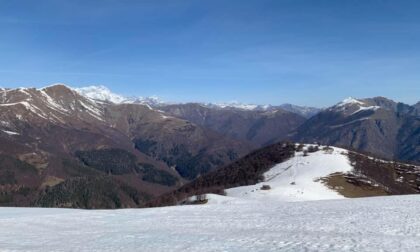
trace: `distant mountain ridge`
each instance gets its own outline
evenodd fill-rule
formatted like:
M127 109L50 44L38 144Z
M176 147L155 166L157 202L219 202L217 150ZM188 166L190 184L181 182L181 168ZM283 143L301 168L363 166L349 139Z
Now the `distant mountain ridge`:
M287 111L280 108L269 110L246 110L229 107L222 108L205 106L197 103L189 103L185 104L178 104L162 106L159 109L172 116L184 119L207 128L234 139L250 142L256 146L263 146L288 138L291 131L301 125L306 119L298 114Z
M170 105L174 105L189 104L187 103L182 103L166 102L162 100L155 96L147 97L127 97L113 93L111 90L104 86L90 86L86 87L78 88L73 89L85 96L95 100L111 102L118 104L123 103L129 103L146 104L150 106L158 108L164 106ZM248 104L237 102L227 102L223 103L196 103L205 107L217 109L233 109L255 111L271 111L279 109L283 109L287 111L295 113L307 118L312 116L319 112L322 109L311 107L301 106L289 104L275 105L264 105Z
M168 115L186 120L236 140L245 141L250 143L257 147L266 145L289 138L289 134L307 119L320 111L319 109L288 104L278 106L245 104L235 102L231 103L222 103L218 104L210 103L174 103L164 102L156 97L142 98L126 98L122 96L114 94L104 86L90 87L76 89L76 91L87 97L104 102L110 102L118 104L143 104L162 112Z

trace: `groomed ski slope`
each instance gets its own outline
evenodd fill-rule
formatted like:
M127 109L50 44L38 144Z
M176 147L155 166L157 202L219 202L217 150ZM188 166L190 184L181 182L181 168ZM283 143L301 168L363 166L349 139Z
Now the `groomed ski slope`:
M297 202L293 203L245 200L219 196L211 196L210 203L206 205L183 206L149 209L111 210L76 210L56 209L0 208L0 251L236 251L405 251L420 251L420 196L396 196L343 200Z

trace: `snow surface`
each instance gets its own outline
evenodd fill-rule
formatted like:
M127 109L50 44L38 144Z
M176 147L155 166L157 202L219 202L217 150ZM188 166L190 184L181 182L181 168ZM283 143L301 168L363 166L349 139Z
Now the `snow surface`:
M299 201L314 200L337 199L345 198L335 191L330 189L317 179L325 177L333 173L339 172L346 173L352 171L353 167L351 165L347 155L348 151L340 148L332 147L332 152L327 152L322 150L312 153L308 153L308 156L304 156L302 152L297 152L294 157L286 161L275 166L264 174L265 181L254 185L233 188L226 190L228 196L244 198L251 198L260 200ZM268 185L272 188L269 190L259 190L264 185ZM324 145L319 148L322 149Z
M1 130L4 132L9 135L19 135L19 133L11 131L5 130Z
M420 196L394 196L344 200L317 201L288 203L277 201L254 201L211 195L209 205L182 206L146 209L106 210L85 210L18 208L0 208L0 251L221 251L398 251L420 251Z

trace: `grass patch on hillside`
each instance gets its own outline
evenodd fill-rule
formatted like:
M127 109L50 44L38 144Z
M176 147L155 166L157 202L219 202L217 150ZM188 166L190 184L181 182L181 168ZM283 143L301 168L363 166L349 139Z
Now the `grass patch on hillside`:
M370 181L360 178L346 174L340 173L334 173L327 177L320 178L320 181L323 183L329 188L337 192L347 198L369 197L372 196L383 196L388 195L387 191L380 186Z

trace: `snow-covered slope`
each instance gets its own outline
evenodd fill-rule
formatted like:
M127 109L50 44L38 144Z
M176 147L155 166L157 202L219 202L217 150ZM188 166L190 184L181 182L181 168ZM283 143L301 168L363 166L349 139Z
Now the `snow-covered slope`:
M296 152L295 156L287 161L277 165L264 174L265 181L255 185L232 188L227 190L227 195L232 197L247 198L266 200L295 201L331 199L345 198L335 191L330 189L323 183L319 179L338 172L344 173L351 172L353 168L351 165L347 155L348 151L344 149L333 147L327 151L320 150L313 153L307 153L305 157L304 151ZM270 186L271 190L263 190L259 189L264 185ZM307 148L311 145L306 145L305 148Z
M390 196L360 199L302 202L293 203L270 201L221 200L219 196L212 204L145 209L109 210L87 210L10 208L0 208L0 251L7 251L205 251L330 251L420 251L420 245L420 196Z
M67 118L72 116L76 117L79 116L93 118L96 120L103 120L103 110L102 106L91 99L80 95L72 89L63 84L54 84L54 85L38 89L34 88L26 88L6 89L0 90L0 120L3 121L8 122L12 119L10 117L28 121L31 118L37 118L42 120L46 120L57 123L65 123ZM84 113L79 112L84 110Z

